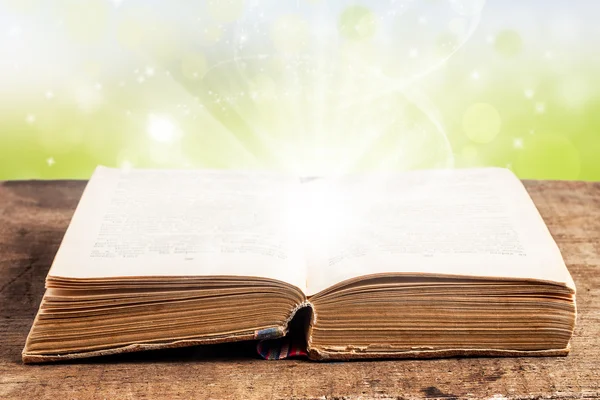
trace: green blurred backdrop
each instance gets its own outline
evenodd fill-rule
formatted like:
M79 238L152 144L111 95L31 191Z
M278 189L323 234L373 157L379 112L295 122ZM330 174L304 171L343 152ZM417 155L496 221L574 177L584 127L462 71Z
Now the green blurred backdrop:
M501 166L510 168L523 178L600 180L600 70L599 2L467 0L313 1L235 0L210 1L62 0L0 0L0 180L38 178L88 178L97 164L122 167L273 169L299 174L448 167Z

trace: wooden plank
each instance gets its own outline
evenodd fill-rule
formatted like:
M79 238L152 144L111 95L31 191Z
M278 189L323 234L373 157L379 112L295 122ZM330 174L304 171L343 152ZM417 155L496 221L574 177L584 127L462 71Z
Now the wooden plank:
M320 363L292 360L270 362L256 359L252 343L223 345L131 354L65 364L26 366L21 363L21 351L44 290L44 279L85 184L80 181L55 181L51 182L0 182L0 398L225 398L328 398L479 398L486 397L529 398L599 398L600 391L600 183L566 182L526 182L527 187L560 247L577 286L578 319L570 356L554 358L487 358Z

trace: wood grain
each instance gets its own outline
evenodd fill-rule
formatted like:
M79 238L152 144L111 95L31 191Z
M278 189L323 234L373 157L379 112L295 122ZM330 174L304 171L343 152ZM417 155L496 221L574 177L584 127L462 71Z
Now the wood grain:
M529 181L526 185L558 244L577 285L578 318L570 356L565 357L535 358L460 358L456 359L315 363L302 360L264 361L256 358L252 343L198 347L113 356L67 364L25 366L21 362L21 351L44 290L44 279L85 184L81 181L0 182L0 398L77 398L242 398L246 399L311 398L488 398L493 396L512 398L600 398L600 183Z

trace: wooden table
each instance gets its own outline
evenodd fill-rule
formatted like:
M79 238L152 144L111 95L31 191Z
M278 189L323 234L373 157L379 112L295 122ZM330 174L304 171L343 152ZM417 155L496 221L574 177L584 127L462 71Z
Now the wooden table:
M188 348L123 355L63 364L26 366L21 363L21 351L44 290L44 279L85 184L79 181L0 182L0 398L79 398L244 398L412 398L419 397L442 398L484 397L533 398L600 398L600 183L530 181L526 185L557 242L577 285L578 318L570 356L555 358L473 358L327 363L318 363L301 360L267 361L256 358L252 343Z

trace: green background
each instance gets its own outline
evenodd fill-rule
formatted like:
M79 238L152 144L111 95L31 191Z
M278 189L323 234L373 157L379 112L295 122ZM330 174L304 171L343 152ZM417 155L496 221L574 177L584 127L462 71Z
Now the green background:
M198 2L181 0L166 2L115 0L68 1L4 0L0 2L0 33L0 180L39 178L88 178L97 164L120 167L270 169L302 174L423 168L498 166L510 168L521 178L600 180L600 66L598 25L593 16L600 11L597 2L444 0L348 2L304 1L292 2L227 0Z

